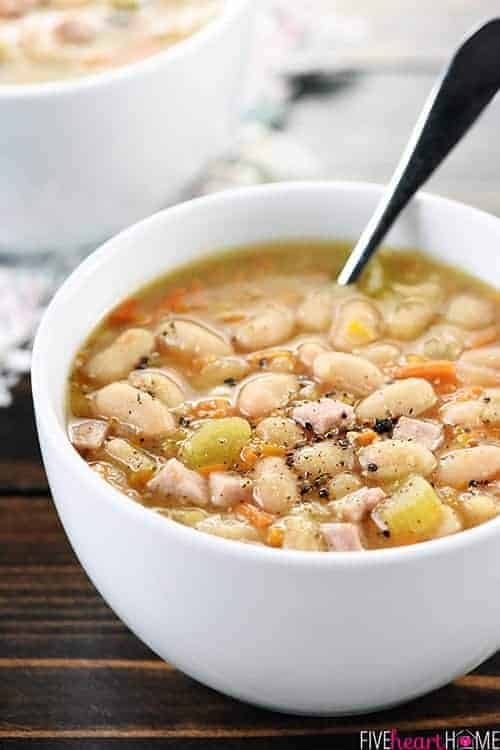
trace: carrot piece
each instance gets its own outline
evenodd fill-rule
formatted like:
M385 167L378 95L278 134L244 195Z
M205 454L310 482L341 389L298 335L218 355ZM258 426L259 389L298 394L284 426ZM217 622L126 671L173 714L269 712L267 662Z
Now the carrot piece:
M378 438L377 434L374 430L366 429L359 433L356 439L356 444L359 446L365 446L369 445L374 442Z
M255 506L248 503L241 503L235 507L235 512L245 517L252 525L258 529L266 529L274 522L275 516L259 509Z
M444 360L436 360L434 361L427 361L419 363L409 364L400 367L394 372L394 377L398 379L411 378L422 378L434 382L457 383L457 376L455 362Z
M113 310L108 316L107 321L110 326L118 326L136 322L141 319L139 304L137 300L132 298L126 300Z
M272 456L281 457L286 455L287 451L282 447L266 443L258 447L258 453L263 457L268 457Z
M253 468L259 457L257 453L249 446L244 446L240 454L240 461L244 468L249 469Z
M198 471L202 476L208 476L212 473L219 472L226 472L228 467L224 464L212 464L199 468Z
M466 346L467 349L472 349L481 347L493 343L497 339L498 333L497 325L492 325L480 331L470 334L467 339Z

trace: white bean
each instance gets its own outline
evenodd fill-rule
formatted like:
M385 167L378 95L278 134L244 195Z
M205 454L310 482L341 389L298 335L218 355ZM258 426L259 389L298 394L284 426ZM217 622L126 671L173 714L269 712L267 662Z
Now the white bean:
M457 327L445 324L435 324L423 333L421 337L409 347L413 353L420 354L431 359L441 359L456 360L460 355L463 350L465 341L464 331Z
M457 379L464 385L491 386L500 386L500 371L491 367L485 367L478 365L471 364L462 358L456 364Z
M356 347L373 342L380 337L382 322L380 315L376 307L369 301L359 298L346 301L338 307L332 327L329 334L329 341L335 349L350 352Z
M157 329L158 342L168 351L173 351L188 359L195 356L201 357L210 355L219 356L224 356L232 353L232 346L221 333L210 328L196 321L179 318L170 318L163 321Z
M243 357L222 357L209 362L201 371L197 380L202 388L209 388L223 384L225 380L238 381L244 378L250 372L250 367Z
M305 431L291 419L284 417L269 417L262 420L258 425L255 432L256 436L267 443L282 447L287 450L295 448L299 444L305 439Z
M480 398L468 401L457 401L445 405L442 410L442 419L445 424L458 425L468 428L476 428L487 424L491 426L500 426L500 389L485 389Z
M254 377L242 386L239 393L237 404L241 413L251 418L258 418L266 416L278 408L286 406L292 397L297 393L299 386L296 376L276 373L271 373Z
M320 382L338 390L350 392L357 395L366 395L382 385L384 378L382 372L373 364L364 358L341 352L329 352L318 356L314 361L313 368L314 375Z
M129 381L132 386L148 393L158 399L168 407L172 408L177 406L185 400L185 393L183 388L174 374L166 370L150 368L152 369L136 370L129 374Z
M296 478L284 459L280 457L267 457L257 462L254 470L255 476L253 493L255 502L266 511L273 513L282 513L289 509L299 498Z
M300 345L297 351L298 359L307 370L311 370L316 357L328 351L328 347L323 344L323 343L315 341L306 341Z
M494 317L494 309L493 305L489 300L469 294L461 294L454 297L449 304L445 316L448 321L463 328L474 330L492 324Z
M500 472L500 447L492 445L482 445L468 448L453 451L443 456L440 461L436 476L440 484L458 488L466 487L471 481L486 481L494 479Z
M332 287L327 287L311 292L305 299L299 307L297 313L297 323L303 330L308 331L322 332L327 330L330 326L332 321L332 313L334 301L334 293Z
M345 473L341 473L331 479L328 485L329 498L335 501L349 494L354 492L362 487L362 484L360 480L355 474Z
M382 367L396 363L400 356L401 352L398 346L392 343L384 342L373 343L354 351L354 353L365 358L377 366Z
M240 349L246 351L254 351L282 343L291 337L295 323L294 316L290 309L277 305L270 305L258 311L249 318L238 325L235 331L234 339Z
M232 518L223 518L213 515L198 522L195 526L198 530L211 535L231 540L247 542L257 542L259 539L258 531L248 522Z
M420 444L407 441L391 440L378 441L359 450L358 458L364 474L377 481L388 482L400 479L412 474L423 476L429 475L436 468L436 460L432 452Z
M396 303L388 318L387 323L390 335L397 339L404 340L408 340L413 339L420 335L429 325L435 316L435 307L428 301L421 298L413 297L408 297Z
M458 506L467 525L472 526L485 522L497 516L500 511L500 507L493 497L483 493L478 493L468 492L460 495Z
M126 383L113 383L106 386L94 394L94 408L97 416L118 420L122 424L128 425L136 429L146 438L155 438L172 433L176 428L175 420L163 403L146 393L139 390Z
M283 548L290 549L308 551L318 551L322 548L320 531L317 523L307 518L300 516L291 516L284 521Z
M134 367L144 358L149 356L153 350L155 341L152 333L146 329L132 328L119 335L111 345L94 355L85 366L85 370L88 377L103 385L127 376Z
M468 351L463 354L461 358L461 362L480 367L490 368L494 370L500 370L500 346L490 346L488 347L483 347Z
M294 454L293 459L293 466L300 476L315 479L323 476L330 477L349 471L353 468L354 458L352 448L344 448L330 441L324 441L298 449Z
M386 386L367 397L357 407L356 412L359 419L364 422L368 422L390 417L411 416L418 416L433 406L438 399L431 385L425 380L417 378L407 378Z

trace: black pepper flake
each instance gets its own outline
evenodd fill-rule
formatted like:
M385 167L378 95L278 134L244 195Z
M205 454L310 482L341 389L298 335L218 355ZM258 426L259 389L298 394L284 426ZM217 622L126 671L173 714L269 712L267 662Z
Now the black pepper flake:
M224 384L231 387L235 387L237 384L237 382L235 378L233 377L229 377L223 380Z
M327 498L329 497L329 493L327 488L321 488L319 491L319 497L323 498Z
M258 363L258 364L260 368L264 368L268 367L269 363L269 360L266 358L261 358Z
M481 480L473 479L469 481L469 487L477 487L484 486L488 484L488 480Z
M179 425L183 427L189 427L191 423L191 420L188 418L184 416L181 416L179 419Z
M378 465L374 463L369 463L367 466L367 470L372 473L378 471Z
M287 454L285 458L285 461L288 467L292 467L294 464L294 454L292 453L288 454Z
M145 357L147 356L141 358L137 366L137 369L145 369L148 367L149 363L149 357Z
M382 535L386 538L390 538L391 535L389 530L388 529L384 529L382 532Z
M384 419L376 419L375 423L373 428L376 433L381 434L388 433L392 432L394 425L394 420L390 418Z
M300 488L300 494L303 495L307 494L308 493L312 490L312 485L311 485L308 483L304 483Z
M348 439L346 438L341 438L337 441L337 445L343 449L347 449L350 447L350 443Z

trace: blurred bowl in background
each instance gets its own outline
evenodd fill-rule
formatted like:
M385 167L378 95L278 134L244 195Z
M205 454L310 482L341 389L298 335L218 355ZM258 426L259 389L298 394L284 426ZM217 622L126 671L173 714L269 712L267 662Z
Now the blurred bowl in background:
M126 67L78 79L29 85L0 85L0 252L28 254L89 248L118 231L181 197L182 191L211 159L222 153L236 125L245 69L249 54L253 16L256 9L254 0L227 0L219 17L193 36L156 55Z

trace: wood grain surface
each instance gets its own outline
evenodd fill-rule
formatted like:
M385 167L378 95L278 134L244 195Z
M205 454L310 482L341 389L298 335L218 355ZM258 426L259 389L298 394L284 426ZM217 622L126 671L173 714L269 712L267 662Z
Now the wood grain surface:
M49 750L72 748L89 750L174 748L181 750L224 748L231 750L360 748L359 730L396 727L402 732L424 734L447 728L500 729L500 655L495 656L471 674L430 695L384 713L339 719L312 719L279 715L233 701L199 684L157 659L112 613L83 572L64 535L51 502L35 436L29 383L27 378L18 387L12 407L0 411L0 748L14 750L33 747ZM308 144L323 162L327 177L386 181L437 71L448 50L471 24L498 10L497 2L457 0L415 3L384 0L373 2L320 0L331 4L340 15L357 18L369 28L371 41L361 49L344 51L346 59L359 68L347 86L329 95L301 97L286 124L292 133ZM497 102L432 183L433 189L500 214L500 106Z

